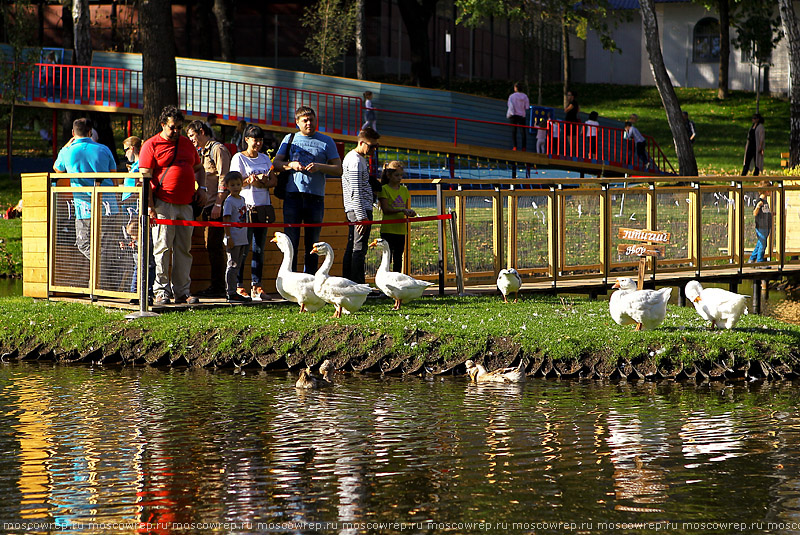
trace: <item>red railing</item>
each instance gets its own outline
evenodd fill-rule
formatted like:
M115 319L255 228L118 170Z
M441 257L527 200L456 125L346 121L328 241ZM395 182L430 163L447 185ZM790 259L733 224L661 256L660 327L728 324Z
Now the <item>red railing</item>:
M360 97L344 96L331 93L211 79L193 76L179 75L177 79L179 98L178 107L193 115L216 114L220 119L241 120L279 126L291 126L295 125L294 112L297 107L304 105L314 107L320 120L319 128L327 132L355 135L359 130L362 103ZM128 69L54 64L35 64L19 85L24 100L68 104L105 106L142 109L142 72Z
M548 121L545 127L514 125L509 123L386 109L375 109L382 115L412 117L405 127L412 124L418 127L420 118L427 119L425 131L429 132L435 130L437 134L446 136L445 132L448 128L452 133L451 141L454 147L459 145L459 122L480 125L503 127L506 132L515 127L527 132L530 138L527 144L529 152L538 152L535 132L543 132L546 142L543 146L543 153L554 159L581 161L589 163L601 163L643 171L675 173L674 169L653 138L645 135L647 159L653 164L647 164L637 156L634 143L624 138L624 130L620 128L588 125L584 123L569 123L562 121ZM440 122L437 128L430 124L432 119ZM492 137L495 133L484 132L484 137ZM396 119L392 124L401 124ZM590 133L594 133L594 140L591 139Z
M220 119L236 120L288 127L295 126L294 110L302 105L312 106L317 112L320 130L333 133L356 135L361 126L362 104L361 98L322 92L178 75L179 107L193 115L216 114ZM142 109L142 75L140 71L117 68L51 64L35 64L20 85L24 100ZM635 154L634 144L623 138L623 129L549 120L546 126L546 152L550 158L602 163L645 171L676 172L653 139L645 135L647 159L654 165L647 164ZM429 133L435 132L435 139L447 140L449 128L454 147L459 144L459 123L467 123L467 143L483 146L496 146L498 142L486 143L486 139L496 139L513 126L509 123L386 109L378 109L381 116L409 117L408 124L395 120L386 132L403 137L421 137L430 139ZM543 130L538 127L516 126L528 132ZM594 142L588 134L596 129ZM535 150L536 144L531 134L531 145Z

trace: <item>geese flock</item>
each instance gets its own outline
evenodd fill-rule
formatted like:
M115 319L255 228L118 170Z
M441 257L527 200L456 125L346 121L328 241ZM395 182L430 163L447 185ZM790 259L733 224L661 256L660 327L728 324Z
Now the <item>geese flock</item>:
M310 252L325 258L315 275L291 271L293 256L293 246L288 236L281 232L276 232L270 241L276 244L284 255L276 279L276 287L279 294L286 300L300 305L300 312L314 312L329 304L335 305L334 319L355 312L361 308L372 290L369 285L355 282L347 278L329 275L334 261L334 249L326 242L316 242ZM369 244L370 248L380 248L382 257L381 262L375 277L375 284L382 292L394 300L393 310L399 310L402 304L420 297L426 288L434 283L423 281L402 273L389 271L390 259L390 249L388 243L381 239L376 239Z
M323 242L315 244L313 252L326 256L325 263L312 280L297 277L287 269L291 262L291 246L284 234L276 233L275 240L285 255L280 274L284 279L279 287L282 295L288 286L292 287L300 283L314 286L316 294L325 302L333 303L337 308L337 314L359 309L370 287L337 277L328 276L332 259L332 252L329 245ZM609 311L612 318L618 325L635 325L636 330L653 330L664 321L672 288L667 287L659 290L638 289L636 281L630 278L618 278L613 286L616 290L609 299ZM692 302L698 314L708 322L708 328L732 329L747 312L747 296L716 288L704 289L698 281L690 281L685 288L685 294ZM382 240L374 240L369 247L381 247L383 256L376 280L378 287L395 300L395 311L405 301L420 296L429 283L417 280L404 274L388 271L389 259L388 245ZM468 359L464 364L471 383L523 383L526 378L526 368L523 360L516 366L489 371L481 364ZM321 388L333 386L333 365L325 359L316 375L310 367L301 370L296 388ZM507 304L509 294L517 294L521 286L521 277L514 268L501 270L496 284ZM293 302L303 303L300 297L293 296Z

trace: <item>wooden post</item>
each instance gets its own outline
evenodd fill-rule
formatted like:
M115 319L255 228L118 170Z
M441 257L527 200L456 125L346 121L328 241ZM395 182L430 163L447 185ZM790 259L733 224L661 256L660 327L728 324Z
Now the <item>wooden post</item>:
M502 191L499 185L495 185L492 205L493 213L493 248L494 272L496 276L503 267L504 256L503 253L504 248L503 237L503 198Z
M611 209L609 188L607 184L601 184L600 205L600 260L601 270L604 279L604 283L608 283L611 261L611 246L612 240L611 231L612 227L611 222Z

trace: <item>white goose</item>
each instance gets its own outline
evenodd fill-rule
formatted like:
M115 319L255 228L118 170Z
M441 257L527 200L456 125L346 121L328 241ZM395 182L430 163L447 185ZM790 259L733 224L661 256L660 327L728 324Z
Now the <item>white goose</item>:
M468 375L472 381L477 383L486 382L515 383L525 381L525 372L523 362L521 362L516 368L512 367L499 369L488 372L483 365L477 364L471 360L467 360L465 363Z
M372 241L369 246L371 248L380 247L382 251L382 260L375 276L375 283L377 287L387 295L395 300L393 310L398 310L403 303L420 297L426 288L434 284L433 283L416 279L408 275L399 272L389 271L390 258L391 254L389 244L384 240L379 238Z
M509 302L507 296L512 293L515 294L514 302L516 302L518 298L518 292L522 285L522 281L520 276L516 269L512 268L500 270L497 279L497 286L503 296L505 304Z
M315 312L327 303L314 293L314 276L306 273L291 272L291 266L294 253L293 246L288 236L281 232L275 232L274 236L270 241L277 244L278 248L283 252L283 259L276 278L276 287L279 294L285 299L300 304L300 312Z
M747 303L747 296L731 292L718 288L710 288L704 289L698 281L691 281L686 284L685 294L692 302L698 314L704 319L711 322L711 328L716 328L732 329L742 316L748 314Z
M613 288L619 288L612 295L609 302L610 315L618 325L636 324L636 330L648 330L653 329L662 323L666 316L666 307L671 294L672 288L663 288L659 290L638 290L636 282L629 278L618 278Z
M332 277L328 274L334 262L334 255L332 247L327 242L316 242L310 252L325 257L323 264L315 274L314 285L314 293L326 302L333 304L336 308L333 317L340 318L344 309L346 313L354 312L361 308L371 290L370 286L352 281L343 277Z

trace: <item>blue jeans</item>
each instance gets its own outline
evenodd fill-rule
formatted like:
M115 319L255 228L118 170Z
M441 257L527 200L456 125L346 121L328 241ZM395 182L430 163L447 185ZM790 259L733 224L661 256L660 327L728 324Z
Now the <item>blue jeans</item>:
M751 262L766 262L765 255L767 242L770 232L768 229L762 229L756 228L757 242L756 246L754 248L749 260Z
M307 193L288 192L283 205L284 223L322 223L324 215L324 197ZM313 244L319 241L321 227L304 227L304 273L313 274L317 271L319 257L314 254L310 254ZM292 243L294 251L292 266L292 271L297 271L297 264L300 235L300 227L286 227L284 231Z
M371 225L363 225L360 232L355 225L348 226L348 239L342 263L343 276L355 282L364 284L365 280L365 258L368 247L369 237L371 229ZM354 211L349 211L345 213L349 222L356 222L356 216ZM372 220L373 212L370 210L366 212L368 220Z

